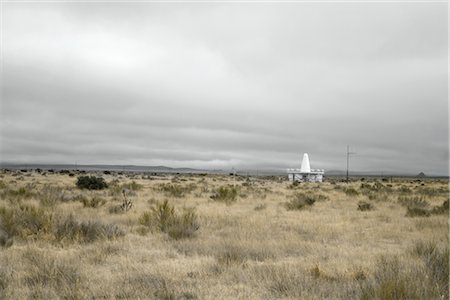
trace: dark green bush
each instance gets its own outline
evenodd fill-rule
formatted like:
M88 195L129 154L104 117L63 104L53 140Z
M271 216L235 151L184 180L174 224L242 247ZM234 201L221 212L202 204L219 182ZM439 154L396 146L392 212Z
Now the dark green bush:
M76 184L78 188L84 189L95 190L99 190L107 188L108 186L104 179L102 177L90 176L79 176Z

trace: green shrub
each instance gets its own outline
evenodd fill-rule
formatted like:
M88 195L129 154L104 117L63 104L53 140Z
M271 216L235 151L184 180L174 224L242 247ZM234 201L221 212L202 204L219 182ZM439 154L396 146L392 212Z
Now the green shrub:
M431 213L429 209L423 207L415 206L408 206L406 216L411 217L427 217L431 215Z
M349 188L344 188L344 193L348 196L355 196L359 195L359 192L355 189L351 187Z
M448 199L444 201L441 206L437 206L432 209L431 212L433 214L448 214L449 212L449 201Z
M222 186L215 190L213 194L213 195L210 196L210 198L216 201L224 202L228 204L232 204L231 203L236 201L237 199L238 194L238 190L236 187L232 186Z
M79 176L76 184L78 188L84 189L95 190L99 190L107 188L108 186L104 179L102 177L90 176Z
M157 187L160 191L164 192L167 196L172 197L182 198L183 197L188 193L192 192L196 187L196 185L192 183L186 185L166 183L167 184L161 184Z
M255 212L256 211L260 211L263 210L267 208L267 205L265 204L260 204L254 207Z
M289 210L301 210L307 207L311 206L315 203L317 199L317 195L313 194L300 193L296 193L290 201L285 203L286 208Z
M19 205L10 208L0 207L0 228L11 237L17 236L22 238L26 238L32 236L49 234L52 229L52 225L53 215L42 208L30 205Z
M39 201L42 206L48 207L52 207L54 206L59 202L65 201L66 199L63 189L59 187L54 186L46 185L41 190L38 196L39 196Z
M445 291L445 284L436 283L433 277L430 277L431 273L420 264L415 264L407 268L397 256L383 256L378 259L375 272L373 277L361 283L361 299L376 299L397 300L402 299L406 300L413 299L448 299L448 272L445 278L447 287ZM447 259L447 267L441 265L441 269L448 268L448 257Z
M28 249L24 254L25 261L29 266L24 276L23 284L28 285L33 292L31 299L45 299L49 297L49 293L54 297L62 299L82 299L87 297L82 293L87 289L84 285L85 279L81 274L78 263L65 259L61 259L47 255L43 251L39 251L32 249Z
M361 202L358 202L358 210L362 211L366 211L373 210L374 208L374 207L371 203L363 201L359 201Z
M123 231L114 224L105 224L98 222L94 221L82 222L76 221L73 215L69 215L69 216L61 219L56 222L54 232L55 237L57 241L74 241L86 243L91 242L102 239L112 239L126 235Z
M407 210L406 216L411 217L427 217L431 215L431 211L429 208L430 204L422 197L412 197L400 196L399 198L398 196L398 201L402 206L406 206Z
M184 209L181 214L177 213L174 206L173 206L166 200L163 202L158 202L155 207L153 207L151 211L143 213L139 219L140 224L147 226L151 228L156 228L160 231L168 234L171 238L176 239L192 237L199 228L198 219L195 210L191 208L189 209Z
M83 207L97 208L98 207L103 206L106 202L106 200L100 197L95 196L89 199L84 197L80 199L80 201L83 205Z
M0 198L3 199L8 200L13 203L18 202L21 200L25 199L29 199L35 196L35 194L32 190L33 186L29 186L25 187L20 187L17 189L12 189L8 187L4 187L6 188L0 190Z
M403 206L408 207L413 207L428 208L430 204L422 197L414 196L416 197L399 196L398 199L398 203Z
M196 232L199 228L196 212L193 208L185 209L184 210L181 215L177 216L174 220L173 224L170 225L167 230L167 233L171 238L176 239L189 238L194 236Z

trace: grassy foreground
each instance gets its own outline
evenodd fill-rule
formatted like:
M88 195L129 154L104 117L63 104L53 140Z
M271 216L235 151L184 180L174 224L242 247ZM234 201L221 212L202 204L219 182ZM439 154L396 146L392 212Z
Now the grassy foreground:
M79 188L76 184L80 174L1 171L0 180L0 299L237 299L449 299L449 283L448 180L433 180L395 179L391 182L376 180L355 181L350 183L328 181L321 184L291 184L283 178L251 178L213 175L180 175L96 174L105 180L107 188L92 190Z

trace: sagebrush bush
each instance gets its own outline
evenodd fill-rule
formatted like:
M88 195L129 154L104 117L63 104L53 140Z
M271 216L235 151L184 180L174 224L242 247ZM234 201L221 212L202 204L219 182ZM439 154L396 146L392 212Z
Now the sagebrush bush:
M64 200L65 200L65 194L63 190L59 187L46 185L41 190L39 194L39 201L42 206L51 207L55 206L55 205Z
M54 232L55 239L58 241L74 241L86 243L91 242L102 239L112 239L126 235L120 228L113 224L104 224L96 221L80 222L76 220L72 214L68 216L60 219L55 223Z
M106 200L105 199L100 197L95 196L91 198L86 198L84 197L80 199L80 201L83 205L83 207L97 208L98 207L103 206L106 202Z
M434 208L431 211L432 214L448 214L449 212L449 201L448 199L444 201L441 206L432 207Z
M347 188L343 188L345 189L343 190L346 195L349 196L355 196L359 195L359 192L355 189L351 187Z
M296 193L290 201L285 203L286 208L289 210L301 210L307 207L311 206L317 201L318 197L317 195L313 194L300 193Z
M199 228L198 218L194 208L185 208L181 214L176 211L174 206L169 203L167 199L165 201L156 203L156 206L152 208L152 210L148 212L144 212L139 219L140 224L147 226L151 228L156 228L160 231L168 234L172 238L176 239L192 237Z
M76 184L78 188L84 189L95 190L99 190L107 188L108 186L104 179L102 177L90 176L80 176L77 178L77 182Z
M0 228L11 237L17 236L23 238L39 235L45 235L50 233L52 229L53 219L53 215L46 210L32 205L27 205L21 204L10 208L0 207Z
M8 200L11 202L18 202L24 199L29 199L35 197L35 192L31 189L33 188L29 186L27 187L20 187L17 189L13 189L8 187L4 187L6 188L0 190L0 199L3 199Z
M236 201L237 199L238 194L238 190L236 187L232 186L222 186L220 187L214 191L213 195L210 196L210 198L216 201L219 201L224 202L229 204Z
M29 266L26 273L24 276L23 284L30 287L33 291L33 295L32 298L39 299L44 299L49 297L49 292L55 297L63 299L84 299L83 294L85 278L82 276L78 266L75 262L57 258L47 255L43 252L29 248L24 254L24 259Z
M168 184L160 184L158 188L159 188L160 191L164 192L167 196L181 198L185 196L188 193L192 192L196 187L196 185L192 183L190 184L185 185L177 184L172 184L166 183Z
M371 203L363 201L359 201L358 204L358 210L363 211L369 211L374 209L374 207Z
M418 216L423 217L427 217L431 215L431 212L429 208L430 204L422 197L420 197L414 196L416 197L399 196L398 199L398 203L407 208L407 211L406 216L410 217L414 217Z

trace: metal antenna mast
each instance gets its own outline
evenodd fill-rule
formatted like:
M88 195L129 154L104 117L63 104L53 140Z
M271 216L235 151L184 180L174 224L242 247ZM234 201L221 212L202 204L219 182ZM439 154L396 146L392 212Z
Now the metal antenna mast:
M349 182L349 159L350 155L356 154L356 152L350 152L349 149L349 145L347 145L347 164L346 177L346 181Z

